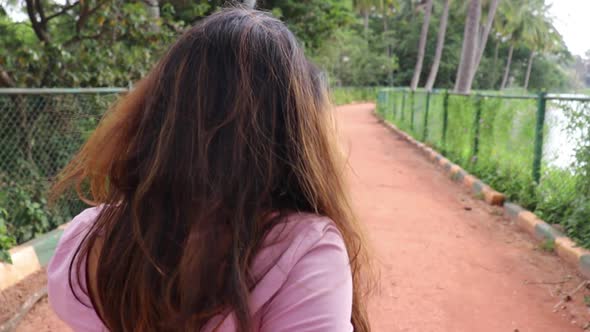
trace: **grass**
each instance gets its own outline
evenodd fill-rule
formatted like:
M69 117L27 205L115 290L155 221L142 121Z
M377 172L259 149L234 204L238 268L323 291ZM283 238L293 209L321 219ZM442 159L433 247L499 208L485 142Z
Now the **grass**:
M539 248L543 251L549 252L553 252L555 249L555 241L553 240L545 240L539 244Z
M497 190L505 194L509 200L535 212L549 223L558 223L566 226L571 219L579 181L589 181L585 177L575 174L571 171L551 166L548 160L542 160L542 175L539 184L535 183L532 170L534 157L537 99L507 99L500 96L485 97L457 95L449 94L447 101L447 117L446 138L443 134L445 94L439 90L429 94L423 90L418 90L412 93L408 89L381 89L378 100L378 110L385 118L417 139L435 148L449 159ZM590 233L584 228L584 234L576 230L568 232L574 239L590 248Z
M332 102L336 105L341 105L353 103L358 102L364 102L369 101L373 102L376 100L377 92L381 89L378 87L333 87L331 91Z

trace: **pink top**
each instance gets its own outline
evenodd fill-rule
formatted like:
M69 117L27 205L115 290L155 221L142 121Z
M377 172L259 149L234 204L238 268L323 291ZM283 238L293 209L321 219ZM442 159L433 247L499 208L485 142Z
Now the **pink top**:
M254 273L259 275L259 282L250 294L249 304L255 331L267 332L309 332L313 331L332 332L349 332L353 330L351 323L352 293L352 281L348 256L341 235L332 221L328 218L311 214L297 213L288 216L286 221L278 225L270 232L265 241L265 245L253 262ZM92 208L84 211L71 222L61 238L55 253L47 268L49 302L56 314L76 331L106 331L87 297L82 290L86 288L75 283L77 278L72 278L76 292L83 303L79 302L70 289L68 281L69 265L75 251L99 212L99 208ZM221 322L218 332L232 332L236 330L233 315L214 317L201 332L211 332Z

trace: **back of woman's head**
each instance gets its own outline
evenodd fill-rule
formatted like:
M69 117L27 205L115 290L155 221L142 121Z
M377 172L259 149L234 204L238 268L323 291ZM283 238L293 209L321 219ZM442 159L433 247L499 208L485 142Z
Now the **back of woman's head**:
M249 273L249 266L258 251L267 232L288 212L305 211L325 215L333 219L342 234L350 256L354 285L353 324L358 332L368 330L359 276L363 256L363 249L350 208L343 179L345 170L335 140L333 121L322 75L305 57L294 36L283 23L262 12L237 8L223 10L207 18L181 36L150 74L115 105L80 152L65 170L55 188L57 193L74 184L82 197L93 204L106 205L76 256L85 257L94 247L100 247L95 278L96 290L89 294L104 323L112 331L160 330L183 331L202 326L214 315L233 309L240 331L249 330L248 294L257 281ZM80 269L80 264L72 264L72 269Z

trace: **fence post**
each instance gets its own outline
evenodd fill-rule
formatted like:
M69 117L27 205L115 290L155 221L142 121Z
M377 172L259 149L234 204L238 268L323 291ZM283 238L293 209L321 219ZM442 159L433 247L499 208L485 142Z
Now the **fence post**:
M429 105L430 102L431 92L429 91L427 91L426 97L426 101L424 119L423 137L422 141L425 142L427 138L428 128Z
M449 93L446 89L444 94L443 101L443 112L442 133L442 147L443 153L446 153L446 140L448 124L448 111L449 97Z
M386 121L387 120L387 116L389 103L389 91L386 90L384 93L384 97L385 101L384 100L383 117Z
M415 92L413 89L410 93L410 113L410 131L413 131L414 129L414 96Z
M392 123L394 123L396 119L396 113L397 96L394 90L391 91L392 95L392 101L391 113Z
M482 96L478 95L476 95L476 112L474 122L474 136L473 143L472 160L471 160L474 164L477 160L477 156L479 151L479 143L480 127L482 108Z
M543 145L544 131L546 108L546 94L547 93L543 92L538 95L537 111L536 116L535 138L533 166L533 177L534 181L538 184L540 180L541 176L541 166L543 150Z
M402 99L400 113L400 129L403 125L404 117L405 103L406 95L406 91L404 88L402 91Z

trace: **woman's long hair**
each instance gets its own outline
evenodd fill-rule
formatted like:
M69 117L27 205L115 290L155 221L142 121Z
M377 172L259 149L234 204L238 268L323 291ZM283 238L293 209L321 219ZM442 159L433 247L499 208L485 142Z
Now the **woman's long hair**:
M104 205L94 225L78 249L70 267L72 276L83 270L82 261L91 253L97 257L96 270L92 277L94 286L86 290L106 327L113 331L187 331L203 327L213 316L233 310L239 331L251 331L248 305L249 292L256 284L249 268L267 233L291 211L304 211L329 216L340 230L349 254L354 286L352 322L356 332L369 331L361 272L367 262L362 240L352 213L345 184L345 164L339 151L327 90L320 71L307 60L293 35L283 23L263 12L235 8L223 10L207 18L181 36L154 69L109 111L87 143L64 170L54 188L54 194L59 195L69 188L76 188L80 197L92 205Z

